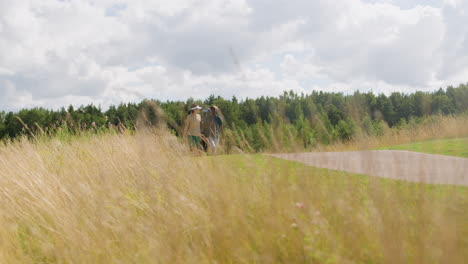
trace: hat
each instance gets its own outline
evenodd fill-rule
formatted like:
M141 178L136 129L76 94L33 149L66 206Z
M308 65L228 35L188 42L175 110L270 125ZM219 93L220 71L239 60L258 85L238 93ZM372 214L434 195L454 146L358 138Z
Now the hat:
M213 113L219 113L219 108L217 106L213 105L209 108L211 109L215 112Z
M198 105L192 105L192 106L191 110L200 109L201 109L203 108Z

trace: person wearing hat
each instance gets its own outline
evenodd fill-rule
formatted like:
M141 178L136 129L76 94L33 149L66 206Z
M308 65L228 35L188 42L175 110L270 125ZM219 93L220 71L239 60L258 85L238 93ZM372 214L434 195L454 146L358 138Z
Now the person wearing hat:
M207 142L210 148L210 151L215 155L219 146L220 139L220 135L223 134L223 123L220 111L218 107L213 105L205 110L206 112L203 119L201 125L201 132L203 136L207 139Z
M200 122L201 124L201 116L199 115L200 109L202 109L199 105L193 104L191 107L190 112L185 121L185 125L183 133L183 139L187 138L191 149L197 149L200 147L201 139Z

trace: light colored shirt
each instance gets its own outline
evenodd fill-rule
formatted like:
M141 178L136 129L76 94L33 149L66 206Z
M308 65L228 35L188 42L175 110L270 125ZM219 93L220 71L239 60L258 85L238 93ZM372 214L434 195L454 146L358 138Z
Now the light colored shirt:
M187 134L191 136L201 136L200 127L201 117L199 114L193 115L194 114L189 114L186 119L185 122L186 127L187 125Z

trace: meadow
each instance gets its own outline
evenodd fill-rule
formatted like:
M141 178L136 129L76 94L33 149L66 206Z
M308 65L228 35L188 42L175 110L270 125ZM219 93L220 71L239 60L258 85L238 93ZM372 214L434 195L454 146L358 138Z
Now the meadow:
M420 123L410 123L400 126L385 129L382 135L378 136L371 136L361 133L351 140L328 145L318 145L313 151L345 151L360 150L383 149L392 149L407 150L435 154L439 154L453 156L466 157L468 150L467 140L468 130L468 115L464 114L463 115L443 116L433 116L429 117ZM301 151L297 147L294 151Z
M438 139L425 141L415 142L408 144L397 145L384 148L382 149L399 150L405 150L410 151L421 152L431 154L437 154L441 155L454 156L468 158L468 138L454 138L450 139Z
M83 134L79 136L63 135L5 142L0 148L0 263L286 263L465 263L468 259L468 187L458 186L417 184L315 168L262 155L247 155L193 156L178 139L165 130L142 130L132 133Z

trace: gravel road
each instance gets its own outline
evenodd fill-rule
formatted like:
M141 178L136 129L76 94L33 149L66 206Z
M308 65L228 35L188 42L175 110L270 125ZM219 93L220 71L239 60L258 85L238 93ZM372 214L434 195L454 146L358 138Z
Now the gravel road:
M468 185L468 159L464 158L396 150L372 150L370 151L330 152L298 153L276 154L268 154L272 156L288 160L301 162L311 166L331 169L375 176L417 182L436 184Z

